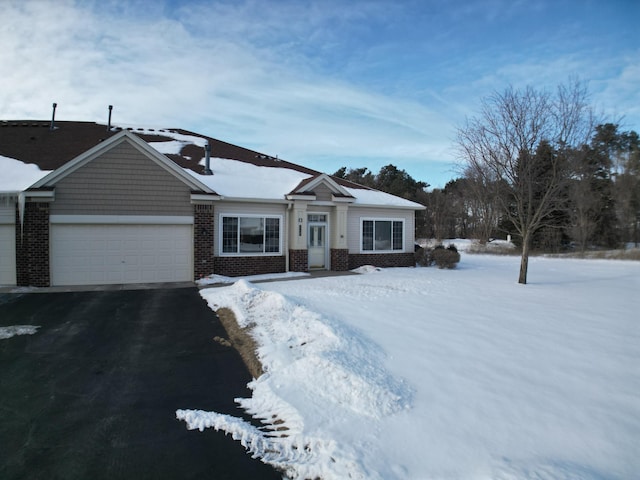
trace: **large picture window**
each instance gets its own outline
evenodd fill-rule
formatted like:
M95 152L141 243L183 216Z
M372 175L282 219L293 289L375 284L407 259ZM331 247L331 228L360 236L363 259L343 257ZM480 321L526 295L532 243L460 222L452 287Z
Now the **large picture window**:
M403 250L404 244L404 220L380 219L362 219L362 251L386 251Z
M261 216L240 216L222 215L222 246L221 250L223 254L277 254L281 252L281 217Z

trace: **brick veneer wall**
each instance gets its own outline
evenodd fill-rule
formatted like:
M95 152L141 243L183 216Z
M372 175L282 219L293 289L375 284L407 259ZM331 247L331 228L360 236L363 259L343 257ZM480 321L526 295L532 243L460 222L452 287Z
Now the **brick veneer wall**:
M16 273L17 285L24 286L46 287L50 285L49 252L49 203L41 202L29 202L24 204L24 216L22 226L21 225L18 207L16 207Z
M258 275L272 273L282 273L286 271L286 260L284 256L266 256L262 257L214 257L214 273L226 276L235 276Z
M214 273L214 209L213 205L203 205L193 204L194 214L194 281Z
M364 265L371 265L379 267L404 267L415 266L415 259L413 253L392 253L390 254L349 254L349 270L357 268Z
M289 270L293 272L308 272L308 250L289 250Z
M349 254L348 249L330 249L331 267L331 271L345 271L349 270Z

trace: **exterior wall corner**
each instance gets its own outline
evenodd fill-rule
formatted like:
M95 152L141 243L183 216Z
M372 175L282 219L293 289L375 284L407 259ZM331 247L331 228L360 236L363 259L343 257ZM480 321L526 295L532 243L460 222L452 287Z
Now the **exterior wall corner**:
M27 202L24 206L23 218L21 222L18 206L16 206L16 282L18 286L25 286L46 287L50 286L50 277L49 238L50 234L49 221L50 204L46 202Z
M213 205L207 204L194 204L193 209L194 219L193 244L194 266L193 271L195 281L214 273L214 221L214 209Z

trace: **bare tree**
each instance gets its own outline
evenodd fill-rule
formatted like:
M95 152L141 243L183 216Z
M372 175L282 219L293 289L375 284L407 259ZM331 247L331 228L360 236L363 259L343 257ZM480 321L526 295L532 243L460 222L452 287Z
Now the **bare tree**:
M450 230L451 214L451 208L444 190L440 189L434 189L428 196L428 200L426 203L426 214L428 219L428 223L430 227L430 233L437 241L441 241L445 238L447 238Z
M473 221L473 236L479 240L481 244L486 244L497 229L500 216L500 204L497 196L501 194L501 190L497 184L488 184L493 180L484 175L481 175L470 168L465 168L464 173L465 187L468 200L467 206Z
M590 136L593 124L591 108L587 104L587 90L580 81L573 81L567 86L559 86L555 95L529 87L519 91L510 86L504 93L496 93L483 100L480 115L467 120L466 125L458 129L456 142L462 159L471 172L483 179L483 184L497 186L508 185L507 195L494 195L501 204L502 213L513 224L517 233L522 239L522 250L519 283L527 284L528 262L533 234L541 228L552 224L551 219L565 197L561 194L568 180L567 169L567 153L573 145L584 145Z

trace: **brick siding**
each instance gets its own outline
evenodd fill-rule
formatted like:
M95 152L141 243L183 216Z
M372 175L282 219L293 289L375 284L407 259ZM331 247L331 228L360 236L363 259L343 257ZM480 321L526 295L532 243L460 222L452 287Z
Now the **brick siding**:
M348 249L330 249L331 267L331 271L345 271L349 270L349 254Z
M18 208L16 206L16 267L17 285L24 286L46 287L50 285L49 254L49 203L41 202L29 202L24 204L24 221L21 227Z
M214 273L214 209L213 205L203 205L193 204L194 216L194 232L193 236L194 242L194 281Z
M259 275L273 273L281 273L285 272L286 261L284 256L266 256L262 257L214 257L214 271L216 274L233 277L238 276Z
M392 253L388 254L349 254L349 270L357 268L364 265L371 265L379 267L410 267L415 266L415 259L413 253Z
M293 272L308 272L308 250L289 250L289 270Z

